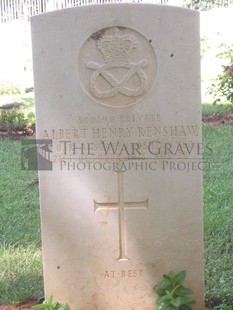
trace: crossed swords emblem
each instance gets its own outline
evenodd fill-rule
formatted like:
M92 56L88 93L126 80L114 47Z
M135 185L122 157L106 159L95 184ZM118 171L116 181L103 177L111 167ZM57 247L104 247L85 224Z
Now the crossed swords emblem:
M148 60L144 59L136 63L124 61L114 61L106 63L102 65L92 61L87 63L87 68L95 70L90 78L90 89L93 95L98 98L109 98L114 96L120 93L126 96L132 96L136 97L142 94L148 90L147 76L143 68L148 65ZM127 73L123 75L122 79L118 80L113 74L107 70L113 68L124 68L128 69ZM106 82L107 81L111 88L112 89L101 90L97 88L97 79L102 76ZM139 87L133 88L125 85L136 73L140 81Z

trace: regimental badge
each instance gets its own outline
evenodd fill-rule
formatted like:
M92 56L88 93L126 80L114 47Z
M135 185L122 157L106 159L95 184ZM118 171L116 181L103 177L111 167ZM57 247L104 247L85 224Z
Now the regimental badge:
M87 77L79 76L85 86L85 89L92 98L101 103L106 105L115 107L122 106L127 106L136 102L140 99L145 96L152 86L155 78L156 66L156 61L155 54L150 42L135 31L131 29L122 27L109 27L101 30L93 34L87 41L83 48L79 57L79 67L82 72L86 71ZM82 55L85 58L81 60ZM85 64L84 59L87 59Z

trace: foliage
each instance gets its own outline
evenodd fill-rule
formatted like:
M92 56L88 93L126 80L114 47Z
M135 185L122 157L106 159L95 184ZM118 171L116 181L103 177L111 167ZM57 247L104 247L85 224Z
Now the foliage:
M230 46L226 44L222 44L221 47L225 49L220 53L216 56L226 61L227 65L223 65L223 70L222 74L219 74L213 84L209 87L208 92L209 94L214 96L215 99L213 103L215 104L226 100L230 102L233 106L233 46Z
M159 296L156 302L158 306L158 310L184 310L188 310L192 308L188 305L195 303L194 299L187 296L193 293L191 289L185 287L181 284L186 276L186 271L182 271L178 273L172 271L167 275L163 275L163 280L154 287L155 291Z
M215 8L224 7L228 7L229 5L229 1L227 0L208 0L204 1L200 0L184 0L184 3L186 7L189 7L196 10L204 11L209 10Z
M20 94L20 90L19 87L14 85L10 83L1 83L0 86L0 95L13 95Z
M201 42L200 47L200 52L202 58L205 54L206 54L209 49L210 51L211 46L209 38L207 36L203 36L202 38L201 36L200 44Z
M32 307L32 308L39 309L56 310L66 310L68 309L68 305L66 303L64 304L60 304L57 302L53 302L53 296L50 296L48 300L45 300L42 304L38 304Z
M34 91L34 87L29 87L25 88L25 93L29 93Z
M27 115L26 116L23 112L16 110L12 110L10 111L2 111L1 115L0 116L0 130L9 132L11 134L18 131L28 131L29 129L34 127L35 121L35 116L33 112L31 112Z
M232 105L228 104L212 104L204 103L206 104L202 104L202 114L203 116L212 115L226 115L224 114L232 113L233 107Z

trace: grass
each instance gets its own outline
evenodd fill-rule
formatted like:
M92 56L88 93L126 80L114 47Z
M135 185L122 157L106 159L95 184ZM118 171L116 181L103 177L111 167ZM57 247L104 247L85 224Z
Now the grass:
M1 237L0 244L0 304L16 304L25 300L43 297L43 289L40 230L38 191L38 187L32 184L37 175L34 171L22 171L20 165L20 142L9 139L0 139L0 156L2 160L0 164L0 233ZM204 170L204 210L205 240L205 261L206 295L207 306L212 307L218 305L233 305L233 272L232 268L233 236L232 224L233 220L233 197L232 193L233 183L233 145L232 141L233 127L222 126L213 127L203 124L203 134L204 144L209 143L213 151L211 155L205 154L206 158L212 163L209 169Z
M202 114L205 115L218 115L222 114L233 113L233 106L229 104L218 104L214 105L206 103L202 104Z
M233 218L233 196L232 192L233 186L233 146L232 141L233 131L233 127L228 126L211 127L207 125L203 129L203 137L204 143L208 142L213 150L211 157L211 168L204 172L204 216L205 238L205 266L206 288L206 300L208 305L212 305L226 304L233 305L233 264L232 260L233 254L233 232L232 228Z
M30 185L37 175L34 171L22 171L20 165L20 141L16 141L8 139L0 139L0 158L2 159L0 163L0 233L1 237L0 246L0 303L13 304L29 299L43 296L42 261L41 257L39 212L38 189L36 186Z
M8 304L16 304L23 301L31 299L38 299L43 296L42 273L41 250L32 245L25 246L5 245L1 245L0 252L0 265L4 267L1 271L0 289L1 295L1 303Z

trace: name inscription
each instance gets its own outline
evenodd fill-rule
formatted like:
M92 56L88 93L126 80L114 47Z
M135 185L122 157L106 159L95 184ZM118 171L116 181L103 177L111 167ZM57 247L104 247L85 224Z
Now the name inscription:
M53 150L50 158L54 164L60 164L60 169L69 169L85 170L87 164L94 164L93 170L97 170L99 166L105 165L104 168L109 169L105 164L111 162L114 164L113 170L117 169L116 165L120 164L125 165L130 160L135 162L130 163L130 169L123 169L123 171L130 170L134 165L136 170L143 165L143 170L147 170L146 164L150 170L165 170L167 163L156 163L147 161L162 160L186 160L190 159L197 160L201 158L203 151L203 144L196 141L199 134L198 125L194 123L185 124L184 122L177 124L167 124L165 120L161 120L161 115L157 113L147 113L143 114L131 113L133 114L97 115L90 114L78 116L75 128L55 128L45 129L41 134L42 139L48 139L53 141ZM176 169L180 170L180 166ZM88 170L92 169L91 166Z
M45 139L64 139L68 140L83 139L102 139L125 138L142 138L165 137L188 137L186 136L194 137L198 137L198 132L197 125L189 125L177 126L151 126L123 127L102 127L86 128L64 129L53 129L50 131L44 130L42 138Z

